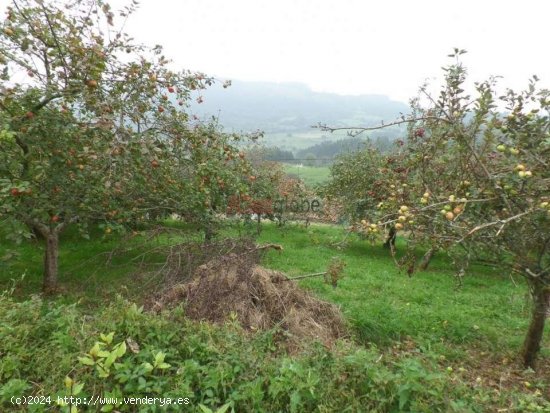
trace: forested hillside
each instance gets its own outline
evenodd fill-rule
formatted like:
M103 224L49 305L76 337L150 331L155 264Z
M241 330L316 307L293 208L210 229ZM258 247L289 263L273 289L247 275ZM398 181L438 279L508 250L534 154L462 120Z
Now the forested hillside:
M260 129L268 133L292 133L306 131L319 122L325 122L335 125L347 126L352 123L371 124L398 117L400 113L407 113L409 109L405 103L394 101L383 95L346 96L334 94L314 92L304 84L296 83L283 83L232 81L231 86L226 88L216 85L202 92L202 103L193 105L192 109L199 116L216 116L225 128L248 131Z

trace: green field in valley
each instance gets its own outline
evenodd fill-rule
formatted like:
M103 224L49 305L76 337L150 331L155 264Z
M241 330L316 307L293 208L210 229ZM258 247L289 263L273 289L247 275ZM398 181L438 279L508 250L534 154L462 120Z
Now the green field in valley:
M284 164L284 171L288 174L295 176L302 180L308 187L313 187L317 185L325 183L329 179L330 175L330 168L327 166L313 166Z

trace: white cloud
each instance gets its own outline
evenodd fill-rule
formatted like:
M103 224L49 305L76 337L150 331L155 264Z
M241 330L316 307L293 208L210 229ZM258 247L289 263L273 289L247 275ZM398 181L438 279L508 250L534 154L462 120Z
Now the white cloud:
M375 1L359 0L275 0L142 0L140 9L126 27L141 41L150 44L158 43L165 46L167 54L183 67L223 77L247 80L295 81L306 83L316 90L346 94L381 93L404 101L413 96L424 79L441 75L440 67L450 61L446 56L454 46L470 51L464 59L473 80L483 80L492 74L504 76L503 85L518 88L523 87L531 75L538 74L546 85L550 85L550 56L547 52L546 18L550 9L550 3L534 0L514 1L472 0L454 1L418 0L414 1L400 0Z

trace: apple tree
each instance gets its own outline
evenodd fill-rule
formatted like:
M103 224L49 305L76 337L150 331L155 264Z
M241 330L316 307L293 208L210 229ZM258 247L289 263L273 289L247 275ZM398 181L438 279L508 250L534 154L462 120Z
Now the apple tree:
M455 62L444 68L445 82L437 96L432 96L424 86L422 96L412 102L412 114L396 122L409 124L409 137L403 149L404 156L400 164L407 172L408 199L398 200L388 196L385 202L387 211L370 210L378 226L393 223L405 232L410 246L430 244L432 248L446 251L453 259L458 275L464 275L473 259L483 257L497 264L504 271L522 275L527 282L533 302L530 322L522 350L522 361L525 366L533 367L540 348L550 302L550 91L537 86L537 77L531 79L525 91L517 92L510 90L498 95L495 78L475 84L475 97L465 93L467 76L458 56L465 52L457 49L453 55Z
M404 141L398 140L395 149L386 154L382 154L378 149L368 146L360 150L339 156L331 168L331 178L324 189L325 196L330 200L335 199L342 205L343 216L350 224L350 230L372 240L376 239L381 235L380 231L383 227L387 227L388 231L384 246L393 250L397 230L402 228L405 220L396 222L390 222L386 225L379 226L381 216L390 218L395 205L401 205L409 201L410 189L408 183L408 169L403 166L403 154L401 150ZM396 218L401 214L394 214Z
M244 190L235 193L229 197L226 211L229 216L241 216L249 224L252 218L256 218L256 234L259 235L261 231L261 218L274 219L274 207L278 194L277 190L280 183L284 176L284 172L280 163L274 161L266 160L266 149L253 144L244 150L241 150L238 155L242 159L246 166L241 169L245 172L241 177L241 181L244 186ZM253 142L258 138L257 134L251 137Z
M0 217L5 223L19 223L45 240L44 271L44 291L54 290L57 284L59 235L70 225L75 225L86 235L88 225L102 223L107 234L133 222L168 213L176 213L198 220L208 216L211 196L199 183L207 176L225 175L225 154L236 152L230 138L199 124L192 124L185 110L193 91L210 85L214 80L200 73L174 72L159 45L151 49L135 43L115 23L115 18L127 19L135 9L135 1L116 15L109 4L101 0L87 0L65 3L42 0L13 0L0 27L0 69L3 82L0 92Z
M437 99L429 99L427 105L415 104L415 116L425 119L414 123L411 127L425 129L425 135L417 139L410 139L410 167L415 173L414 182L424 184L419 189L414 207L415 221L423 224L438 245L461 252L457 263L461 272L465 271L471 258L480 256L480 251L502 267L524 277L530 289L533 305L530 325L523 345L522 358L525 366L533 366L540 346L550 302L550 183L550 91L537 87L537 77L532 78L526 90L518 93L510 90L498 97L494 79L476 84L476 95L473 99L465 93L466 70L457 59L463 51L456 51L457 62L445 68L446 84ZM429 195L425 198L420 189Z

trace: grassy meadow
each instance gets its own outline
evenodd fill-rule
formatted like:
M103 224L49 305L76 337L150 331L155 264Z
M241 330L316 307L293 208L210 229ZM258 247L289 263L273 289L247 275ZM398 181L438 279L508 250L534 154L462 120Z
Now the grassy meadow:
M304 165L302 166L287 164L283 164L284 168L284 171L288 174L294 175L300 178L305 184L307 186L311 188L317 185L327 182L330 176L330 168L327 166L308 166Z
M290 277L325 271L332 257L340 257L347 265L336 289L318 277L301 280L298 284L323 299L338 304L350 325L350 337L331 349L312 344L300 354L290 354L276 345L274 331L251 335L240 330L233 320L219 327L189 321L179 309L155 315L138 307L159 284L151 274L161 267L164 257L153 248L201 237L197 231L161 232L152 238L149 231L127 237L97 233L88 241L69 231L62 238L60 258L60 279L64 291L55 298L37 298L41 285L42 246L36 240L18 246L3 240L0 246L0 289L5 292L0 298L0 405L3 411L25 411L9 404L11 394L65 394L64 377L68 375L84 385L83 394L102 393L188 395L192 403L184 411L214 411L226 405L227 411L418 412L550 411L550 379L544 370L550 366L550 331L545 333L540 372L522 371L515 360L527 327L530 308L524 283L486 266L476 265L458 286L444 254L435 257L428 270L409 277L399 271L386 249L351 236L344 241L343 228L319 224L306 227L296 223L281 228L266 223L257 242L281 244L283 251L266 251L262 265L284 272ZM124 354L119 373L100 378L95 370L78 362L101 334L114 333L113 345L130 337L141 345L141 351ZM142 367L161 350L170 367L148 371ZM235 235L244 229L229 228L226 235ZM169 227L177 228L181 225L172 222Z

